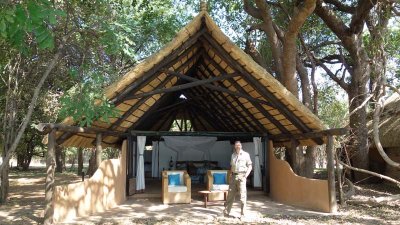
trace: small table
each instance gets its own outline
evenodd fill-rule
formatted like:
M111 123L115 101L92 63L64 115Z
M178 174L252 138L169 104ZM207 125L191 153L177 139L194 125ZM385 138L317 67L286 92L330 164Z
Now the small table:
M204 207L207 208L207 203L209 202L208 199L208 195L212 193L224 193L224 201L223 199L224 203L226 200L228 191L226 190L227 191L219 190L211 191L207 190L203 190L198 192L204 196Z

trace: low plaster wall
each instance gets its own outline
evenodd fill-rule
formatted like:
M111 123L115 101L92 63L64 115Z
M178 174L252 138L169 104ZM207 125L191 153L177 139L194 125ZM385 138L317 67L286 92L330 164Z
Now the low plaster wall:
M328 180L323 180L311 179L299 176L294 173L289 164L285 161L277 159L273 150L273 143L269 141L270 171L270 195L273 200L278 202L310 209L312 210L324 212L330 212L328 186Z
M125 186L126 178L126 141L123 141L121 154L119 159L112 159L103 161L92 177L82 182L61 186L55 187L54 197L54 222L68 221L80 216L86 216L98 212L103 212L120 204L126 200Z

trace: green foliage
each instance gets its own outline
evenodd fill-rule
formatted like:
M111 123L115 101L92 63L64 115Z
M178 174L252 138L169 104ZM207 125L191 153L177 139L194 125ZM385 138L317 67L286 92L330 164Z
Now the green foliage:
M113 159L115 159L119 157L119 151L120 153L119 149L109 147L104 149L103 148L102 155L102 160Z
M107 123L109 117L119 117L119 112L109 102L102 91L106 85L107 86L143 58L148 56L161 48L166 42L170 41L182 25L180 18L176 16L172 1L105 1L93 3L77 1L72 1L70 6L79 16L73 19L78 21L78 28L76 22L71 24L78 32L70 38L74 44L69 47L71 52L76 53L72 57L73 64L69 69L74 85L71 90L65 90L65 94L61 99L61 107L60 116L64 118L71 115L75 121L80 121L80 125L91 125L94 120L101 119Z
M60 116L64 118L70 116L76 121L79 121L79 126L91 126L92 122L96 120L101 119L105 122L109 123L109 117L119 117L119 112L109 101L105 96L103 90L104 77L99 73L83 68L84 72L84 76L81 77L84 81L76 86L68 90L66 94L62 96L60 100L61 104ZM72 77L76 78L78 72L73 69L70 73Z
M0 5L0 38L9 43L14 47L25 54L33 51L32 47L35 43L39 49L54 49L54 37L53 28L57 23L57 16L62 16L64 15L63 11L55 9L50 1L46 0L28 0L12 5L8 5L4 3Z
M348 117L348 108L347 99L340 99L340 92L337 86L326 86L319 90L318 102L318 106L319 116L321 120L331 128L338 128L346 126L348 123L349 118Z

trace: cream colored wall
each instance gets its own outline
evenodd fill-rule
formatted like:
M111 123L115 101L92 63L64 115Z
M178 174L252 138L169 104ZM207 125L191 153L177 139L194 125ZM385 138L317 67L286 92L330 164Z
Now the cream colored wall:
M296 175L287 162L276 158L273 152L273 144L271 140L269 143L270 169L270 196L275 201L287 204L324 212L330 212L328 188L328 181L324 180L310 179Z
M126 200L125 188L126 176L126 141L123 141L121 154L119 159L106 160L102 162L92 177L82 182L61 186L55 187L54 198L54 221L56 222L67 221L79 216L84 216L92 214L96 212L103 212L120 204Z

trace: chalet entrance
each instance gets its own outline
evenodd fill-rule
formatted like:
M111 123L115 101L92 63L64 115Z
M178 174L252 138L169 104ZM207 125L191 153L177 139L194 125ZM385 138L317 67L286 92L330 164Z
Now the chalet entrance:
M240 140L245 151L249 153L253 163L253 169L248 179L248 186L264 192L269 192L269 172L268 161L268 149L266 143L267 137L255 137L256 133L209 132L136 132L128 138L127 161L128 174L127 172L127 195L144 192L147 188L146 180L160 180L162 170L187 170L192 180L192 185L202 187L206 184L206 175L208 170L228 170L230 167L230 159L233 148L232 143L236 140ZM140 158L138 139L147 139L143 155L144 168L140 168ZM138 179L145 180L145 185L138 183ZM144 179L139 176L141 172ZM158 183L153 181L151 184ZM262 136L262 134L257 135Z

